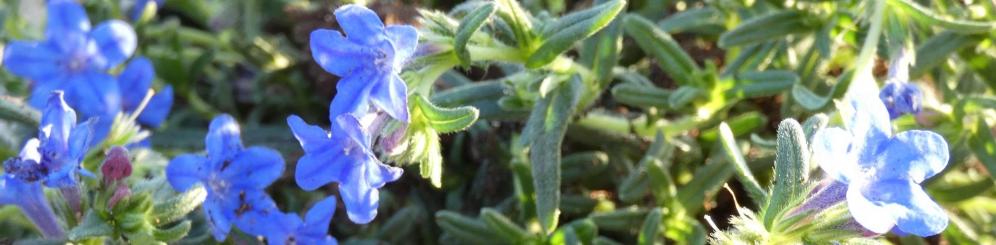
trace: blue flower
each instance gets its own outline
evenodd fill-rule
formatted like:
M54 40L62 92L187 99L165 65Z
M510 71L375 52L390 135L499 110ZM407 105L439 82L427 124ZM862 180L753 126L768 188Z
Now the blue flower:
M908 72L911 60L905 49L902 49L892 61L889 70L888 79L879 94L880 99L884 102L889 114L890 118L894 119L906 114L915 114L920 112L922 108L922 93L918 86L909 82L909 77Z
M888 112L882 102L869 94L855 95L846 97L846 104L840 111L848 130L837 128L824 128L814 135L812 147L813 157L830 177L839 182L847 185L846 198L849 210L856 221L867 229L877 233L886 233L895 227L901 232L923 236L936 235L946 228L949 221L945 211L931 199L919 184L940 172L946 167L949 156L947 142L939 135L930 131L910 130L893 135Z
M890 118L897 118L905 114L915 114L920 112L922 108L922 91L914 84L902 81L889 81L884 86L880 92L879 97L884 102L889 114Z
M73 108L69 107L63 99L62 91L51 92L47 105L43 110L38 133L40 161L45 176L43 179L45 186L61 188L71 188L76 186L78 181L76 175L79 172L92 177L92 174L83 170L80 164L85 156L90 144L93 129L91 120L76 125L77 116Z
M155 72L151 61L144 57L136 57L126 66L118 78L118 82L121 89L121 103L123 112L134 113L137 108L141 103L146 95L144 92L149 90L155 77ZM173 90L172 86L167 85L153 96L139 115L137 121L146 126L155 128L159 126L166 118L170 112L173 101Z
M128 24L119 20L111 20L101 23L92 29L86 13L81 5L72 0L48 0L47 26L44 41L10 41L4 51L3 64L11 73L33 81L33 89L28 103L37 108L42 108L51 91L65 90L66 101L80 112L85 118L98 117L109 122L121 109L120 90L112 76L107 71L125 61L136 49L136 35ZM97 138L103 138L107 130L95 132Z
M159 9L163 4L166 0L137 0L131 10L129 14L132 20L136 20L140 19L145 12L146 8L151 4L156 7L154 9Z
M408 122L407 99L407 91L406 84L398 74L404 64L415 52L419 34L413 27L406 25L394 25L385 27L375 12L362 6L349 4L336 9L334 13L339 24L348 37L335 30L321 29L313 31L310 36L310 45L313 57L323 69L342 78L337 85L337 93L331 104L330 114L336 116L346 113L361 115L366 114L370 109L370 104L383 111L396 120Z
M275 213L266 217L256 218L259 220L266 220L269 222L261 222L267 231L265 236L267 240L268 244L274 245L291 244L318 244L333 245L337 244L337 240L327 234L332 217L336 209L336 196L330 196L314 205L306 214L304 220L295 213Z
M247 233L258 234L261 232L254 232L252 224L242 219L247 213L266 212L276 207L262 190L271 184L282 174L284 167L284 160L278 152L264 147L254 147L244 148L241 141L239 126L230 115L219 115L211 123L205 141L207 155L182 154L173 159L166 168L167 180L176 191L183 192L198 184L203 185L207 192L207 197L203 205L216 240L223 241L234 224Z
M389 182L396 181L401 175L403 171L399 168L391 167L380 162L370 149L371 140L363 130L359 121L352 114L345 114L334 118L332 135L319 127L307 124L300 118L296 116L290 116L287 120L292 131L306 153L298 161L295 174L296 183L302 188L309 191L315 189L331 182L337 182L349 218L354 222L362 224L368 223L376 216L379 200L379 189Z
M5 173L0 176L0 205L14 205L19 207L28 218L32 221L45 237L52 238L62 237L64 229L59 225L54 213L46 199L39 180L45 175L44 167L40 164L41 156L38 152L39 143L38 139L31 139L25 145L19 155L5 161L4 166Z

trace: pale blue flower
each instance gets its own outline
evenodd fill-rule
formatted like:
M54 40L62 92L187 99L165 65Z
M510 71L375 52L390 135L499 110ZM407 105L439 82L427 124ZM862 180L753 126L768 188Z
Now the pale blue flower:
M886 233L895 227L902 232L923 236L930 236L942 232L948 224L947 213L931 199L919 184L942 171L949 159L947 142L939 135L930 131L913 130L892 134L889 114L882 102L870 94L848 96L841 112L847 129L833 127L820 130L813 137L813 158L830 177L839 182L847 185L846 200L852 217L865 228L876 233Z

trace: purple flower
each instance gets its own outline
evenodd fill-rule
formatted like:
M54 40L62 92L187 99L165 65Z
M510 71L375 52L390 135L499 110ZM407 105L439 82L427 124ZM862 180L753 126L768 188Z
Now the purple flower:
M185 191L197 184L203 185L208 195L203 205L204 211L207 215L215 239L221 242L225 239L233 224L249 234L262 234L261 231L254 230L254 222L243 219L247 214L275 210L275 204L262 190L279 178L284 169L284 160L278 152L264 147L254 147L244 148L241 141L239 126L230 115L219 115L211 123L205 141L207 156L190 154L179 155L170 162L166 169L167 178L172 187L179 192Z
M292 131L306 153L299 159L295 174L296 183L302 188L309 191L315 189L331 182L339 183L338 187L346 208L348 216L353 222L364 224L370 222L376 216L379 200L379 189L389 182L397 180L403 174L401 169L386 165L379 161L370 149L371 139L358 120L350 113L333 118L333 130L331 134L319 127L307 124L300 118L296 116L290 116L287 120Z
M136 57L126 66L118 78L118 83L121 89L121 103L123 112L134 113L144 99L146 95L145 91L149 90L155 77L155 72L152 63L146 57ZM152 97L137 118L138 122L146 126L154 128L159 126L166 118L170 112L173 101L173 90L172 86L167 85Z
M418 34L415 28L407 25L394 25L385 27L375 12L362 6L350 4L336 9L334 13L339 24L347 36L335 30L321 29L311 32L310 43L313 58L327 71L342 78L337 85L337 93L331 104L330 114L336 116L347 113L352 113L359 116L368 113L371 102L376 108L384 111L396 120L408 122L407 99L407 91L406 84L398 74L404 64L415 51L418 39Z
M3 64L10 72L34 82L29 104L37 108L42 108L51 91L65 90L66 101L80 112L85 118L100 117L103 124L108 124L121 109L120 89L112 76L107 73L108 70L124 62L136 49L136 35L128 24L119 20L109 20L92 28L83 7L71 0L48 0L47 26L44 41L10 41L4 51ZM108 130L101 126L95 133L98 139L102 139Z
M854 94L846 98L847 108L840 110L848 130L837 128L825 128L815 134L813 140L813 158L819 162L820 166L832 179L847 185L846 198L849 210L856 221L868 230L881 234L896 228L901 232L923 236L935 235L943 231L949 222L944 210L930 198L919 184L940 172L946 167L949 158L947 144L941 136L930 131L910 130L893 135L888 112L882 102L869 94L858 95Z
M44 167L40 164L41 156L38 152L39 143L38 139L31 139L25 145L19 155L5 161L4 166L5 173L0 176L0 205L17 205L23 212L47 238L58 238L63 236L63 229L59 224L54 213L45 197L39 180L45 175Z

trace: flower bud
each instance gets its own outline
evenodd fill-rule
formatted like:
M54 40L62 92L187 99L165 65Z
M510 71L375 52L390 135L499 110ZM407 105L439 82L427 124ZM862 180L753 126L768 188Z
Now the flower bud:
M120 146L117 146L110 149L104 162L101 168L103 174L104 182L107 183L118 181L130 176L132 172L132 166L126 149Z

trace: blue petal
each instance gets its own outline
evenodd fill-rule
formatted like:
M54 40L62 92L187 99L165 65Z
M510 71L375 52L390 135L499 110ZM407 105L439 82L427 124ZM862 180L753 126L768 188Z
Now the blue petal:
M333 30L319 29L314 31L310 35L310 46L313 58L322 68L331 73L341 77L353 76L356 70L373 64L374 54L369 49L347 40L340 32Z
M882 180L869 183L858 189L860 194L852 197L850 189L848 195L848 205L856 219L864 226L875 232L882 233L888 232L892 225L885 229L887 221L897 225L901 231L921 236L929 236L938 234L948 225L948 219L944 210L926 194L920 186L909 180ZM855 207L864 207L866 214L862 218L860 214L854 213ZM861 221L881 223L874 230ZM881 219L877 221L869 221L876 218Z
M919 184L924 180L933 176L942 171L947 165L949 158L948 146L943 137L930 131L910 130L898 134L888 142L884 151L876 162L876 167L879 179L910 179Z
M171 160L165 170L167 179L171 186L178 192L183 192L206 179L210 173L211 170L205 157L191 154L184 154L178 156Z
M351 171L344 176L345 181L339 184L339 191L345 205L349 219L355 223L360 224L365 224L370 222L376 217L379 204L379 191L371 186L367 177L367 168L374 167L370 162L363 162L351 169Z
M307 191L311 191L331 182L342 182L344 174L356 165L355 160L348 155L344 155L345 150L341 144L333 144L324 150L313 152L308 152L299 159L295 171L295 180L299 187Z
M117 115L121 108L120 91L117 82L109 75L99 72L88 72L73 77L74 79L68 84L65 92L66 96L66 102L78 111L84 118L95 117L101 117L101 120L113 121L113 117Z
M49 0L47 8L46 39L58 40L70 34L82 34L88 32L91 28L89 20L84 8L73 0Z
M813 153L812 159L816 161L823 170L832 178L843 183L847 183L850 175L857 169L857 159L848 150L851 144L852 136L846 131L840 128L824 128L815 133L812 140L811 145Z
M243 147L240 136L240 127L233 117L227 114L222 114L215 117L212 121L209 127L209 131L205 139L205 143L210 159L227 159L233 156Z
M306 153L318 152L327 148L328 148L331 143L331 139L328 132L319 127L307 124L301 118L296 115L292 115L287 118L287 122L293 134L300 144Z
M343 114L334 118L333 131L333 137L347 146L348 147L359 147L357 150L363 154L370 154L370 150L369 150L371 143L369 134L365 130L363 126L355 116L351 114ZM344 140L338 140L339 139L346 139Z
M232 212L223 206L227 206L223 202L224 200L209 196L207 200L203 204L203 208L209 224L211 232L216 241L220 242L225 240L231 229L232 219Z
M40 145L40 141L36 138L31 138L25 143L18 155L18 157L24 160L29 160L34 161L37 163L41 163L41 157L38 149Z
M879 142L886 140L891 136L891 122L887 111L883 103L877 98L866 96L849 96L847 103L852 107L847 110L842 110L841 112L846 120L848 129L852 135L856 137L852 148L858 150L860 155L864 158L875 154L873 147L864 147L878 145Z
M53 92L59 91L60 93L64 93L61 88L63 85L68 83L69 81L67 76L57 76L51 80L45 81L34 81L30 97L29 95L28 101L29 105L38 109L42 110L46 107L50 97Z
M141 103L150 87L155 76L155 72L151 61L144 57L137 57L129 62L122 72L118 77L118 81L121 93L121 101L123 110L127 112L132 112Z
M337 85L337 90L330 106L330 121L335 121L337 116L349 113L360 115L366 114L369 110L369 99L372 87L370 82L380 78L375 76L365 75L356 75L341 78Z
M48 82L63 75L64 72L59 65L61 55L58 51L51 48L38 42L10 41L3 50L3 64L6 69L15 75L24 77L30 80Z
M234 210L234 225L244 232L256 236L267 236L275 231L278 219L281 218L282 214L270 196L258 189L247 189L238 192L238 196L230 199L235 201Z
M67 156L73 161L78 162L82 161L88 151L89 147L93 142L94 126L95 120L89 120L76 125L70 133L68 140L68 152Z
M130 25L123 21L119 20L109 20L98 25L91 33L91 37L95 43L99 52L103 59L104 69L111 68L121 63L133 54L137 46L137 39L134 31Z
M267 244L274 245L278 245L287 244L287 240L293 236L297 242L297 244L312 244L301 240L295 232L302 227L303 223L300 217L295 213L275 213L268 215L272 217L267 217L268 221L263 225L267 226L266 234Z
M158 127L168 116L171 110L174 98L174 95L172 86L167 85L152 97L145 108L137 119L142 124L153 128Z
M329 196L312 206L307 213L304 222L305 224L299 233L308 235L312 237L323 238L327 235L329 226L336 209L337 200L335 196Z
M362 44L371 45L381 41L384 37L384 25L376 13L369 9L363 6L354 4L348 4L337 9L333 12L339 24L350 40L355 40Z
M397 74L393 74L386 80L382 80L374 84L370 94L370 98L374 105L383 110L393 118L399 121L407 123L409 120L407 101L407 88L405 83Z
M414 27L407 25L393 25L386 28L386 33L394 47L394 65L396 69L399 69L416 51L418 40L418 32Z
M239 152L233 158L228 166L221 169L221 177L230 182L234 188L262 189L267 187L282 175L285 163L281 155L276 151L269 148L254 146Z
M898 211L899 205L892 203L885 203L873 198L888 191L881 190L879 186L862 181L851 181L846 194L847 203L850 214L858 223L866 229L875 233L884 234L894 227L899 216Z
M70 107L69 107L63 98L63 92L55 92L50 95L47 105L42 113L38 137L41 142L42 151L49 152L49 154L65 154L69 148L67 144L70 133L76 121L76 112ZM48 166L52 168L57 166Z
M367 168L367 179L370 185L375 188L379 188L383 187L386 183L395 181L401 177L403 170L400 168L393 167L382 163L375 158L371 157L372 161L369 163L372 165Z

